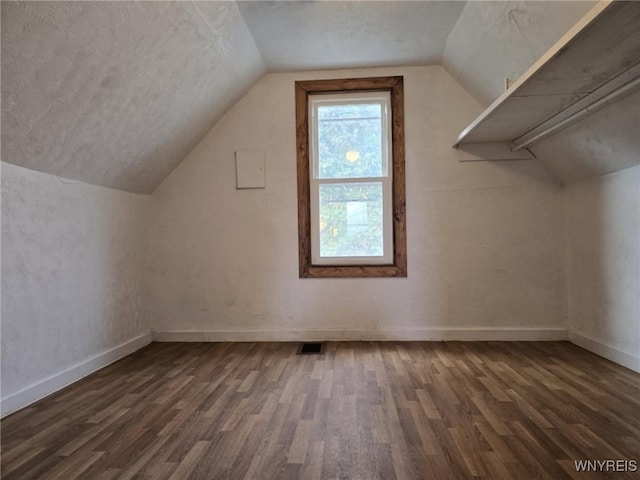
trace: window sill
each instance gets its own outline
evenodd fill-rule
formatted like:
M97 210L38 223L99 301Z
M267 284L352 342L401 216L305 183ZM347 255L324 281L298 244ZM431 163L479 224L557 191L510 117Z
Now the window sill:
M406 267L390 265L333 266L303 265L300 269L300 278L364 278L387 277L407 277L407 271Z

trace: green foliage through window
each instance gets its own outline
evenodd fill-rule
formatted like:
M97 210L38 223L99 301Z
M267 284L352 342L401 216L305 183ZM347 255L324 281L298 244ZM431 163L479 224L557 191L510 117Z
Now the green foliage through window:
M375 177L382 176L383 172L381 103L365 104L329 105L318 107L318 178L324 179L339 178Z
M383 220L382 183L350 183L346 184L321 184L319 189L320 199L320 256L325 257L368 256L383 256Z

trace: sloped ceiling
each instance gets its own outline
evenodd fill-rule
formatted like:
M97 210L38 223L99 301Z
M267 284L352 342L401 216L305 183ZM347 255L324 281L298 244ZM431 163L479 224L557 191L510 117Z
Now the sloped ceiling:
M486 107L504 92L504 79L516 80L543 54L593 7L597 2L543 1L514 1L494 2L475 1L468 2L447 41L443 59L444 67ZM623 169L640 164L640 94L636 92L627 96L529 148L543 164L565 184Z
M636 91L613 104L588 116L579 122L532 146L531 150L553 173L567 184L627 168L640 164L640 91Z
M2 2L2 155L4 161L52 174L132 192L149 193L170 173L222 115L266 70L253 39L234 2Z
M596 1L474 1L467 3L447 41L442 64L477 100L487 106L502 94L505 88L505 78L515 81L580 19L595 5Z
M515 80L595 3L589 2L525 1L393 1L377 2L319 1L287 2L2 2L2 160L32 169L131 192L150 193L176 167L222 115L267 71L442 63L481 103L488 104L502 93L505 77ZM612 171L629 165L629 158L640 158L636 145L628 138L629 124L637 125L638 95L622 100L626 103L606 109L592 120L581 123L532 148L539 158L567 183L590 172ZM624 133L629 149L626 154L604 140L593 146L597 135L617 139Z
M2 2L2 160L32 169L131 192L150 193L207 133L224 112L268 70L439 62L448 35L465 2L224 2Z

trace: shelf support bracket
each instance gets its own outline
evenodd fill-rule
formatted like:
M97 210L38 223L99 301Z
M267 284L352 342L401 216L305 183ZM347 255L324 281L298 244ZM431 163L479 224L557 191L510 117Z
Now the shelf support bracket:
M486 142L481 143L467 143L454 145L459 162L490 161L511 161L536 159L534 154L525 148L513 151L511 143L501 142Z

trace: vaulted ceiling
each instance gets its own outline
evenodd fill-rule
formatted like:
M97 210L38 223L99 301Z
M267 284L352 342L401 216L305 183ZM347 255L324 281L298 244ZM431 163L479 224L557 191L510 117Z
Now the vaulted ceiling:
M595 2L517 1L468 2L444 1L399 1L185 2L2 2L2 160L52 174L132 192L150 193L184 158L216 122L266 71L298 70L369 66L441 64L482 103L488 104L503 91L505 76L513 81L590 9ZM543 142L534 153L565 181L614 170L640 161L631 126L638 124L640 96L631 95L610 108L616 119L601 114ZM616 141L622 134L628 147L622 155L617 155Z
M149 193L169 174L228 108L267 71L235 3L225 2L2 2L2 160L29 168L87 182L139 193Z

